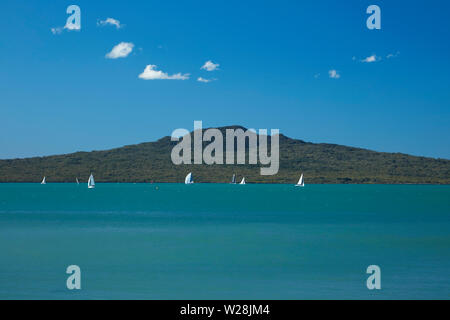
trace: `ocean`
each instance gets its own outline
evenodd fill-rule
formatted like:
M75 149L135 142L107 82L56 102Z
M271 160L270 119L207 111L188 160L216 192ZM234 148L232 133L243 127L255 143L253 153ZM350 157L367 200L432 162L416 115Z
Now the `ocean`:
M450 299L450 186L414 185L308 185L301 189L292 185L168 184L97 184L95 189L88 189L86 184L49 184L45 185L35 184L0 184L0 299ZM81 268L81 290L68 290L66 268L75 264ZM371 264L381 268L381 290L369 290L365 284L369 275L366 271Z

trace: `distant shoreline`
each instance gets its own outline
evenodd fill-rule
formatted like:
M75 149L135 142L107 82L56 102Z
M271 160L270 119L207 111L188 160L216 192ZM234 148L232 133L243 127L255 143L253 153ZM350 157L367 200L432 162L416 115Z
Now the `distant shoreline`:
M310 183L305 185L306 188L309 185L386 185L399 186L403 185L424 186L450 186L450 184L430 183ZM96 184L136 184L145 185L168 184L177 184L184 185L184 182L98 182L97 180ZM295 185L295 182L291 183L257 183L247 182L246 185ZM222 185L232 185L231 183L223 182L197 182L192 185L203 185L207 184ZM7 184L36 184L40 186L41 182L0 182L0 185ZM46 185L61 184L72 184L77 185L77 182L47 182ZM79 185L87 184L87 182L80 182Z
M260 170L263 164L249 164L250 160L246 158L243 164L229 164L225 161L214 164L174 164L171 158L171 153L175 145L168 136L154 142L150 142L102 151L79 152L55 156L9 160L0 160L0 182L40 182L46 175L52 181L60 183L75 182L75 178L87 183L88 177L92 172L98 181L117 183L147 183L151 182L168 183L184 182L187 173L192 172L195 182L216 183L228 183L234 174L239 181L244 176L249 183L268 184L295 184L303 172L305 176L305 184L399 184L450 185L450 160L412 156L399 153L384 153L365 149L325 143L311 143L279 135L279 171L273 175L261 175ZM216 128L222 132L238 126ZM245 155L249 154L246 148Z

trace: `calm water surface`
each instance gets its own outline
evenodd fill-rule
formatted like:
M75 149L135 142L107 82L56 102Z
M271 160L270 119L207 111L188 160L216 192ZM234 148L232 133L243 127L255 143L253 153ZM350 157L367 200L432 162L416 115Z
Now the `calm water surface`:
M417 299L450 299L450 186L334 185L309 185L302 189L287 185L244 185L196 184L188 186L177 184L98 184L96 189L88 190L86 184L0 184L0 299L317 299ZM66 289L66 268L70 265L80 265L82 272L82 290L75 292ZM380 265L382 272L382 291L369 291L366 286L366 268L373 264Z

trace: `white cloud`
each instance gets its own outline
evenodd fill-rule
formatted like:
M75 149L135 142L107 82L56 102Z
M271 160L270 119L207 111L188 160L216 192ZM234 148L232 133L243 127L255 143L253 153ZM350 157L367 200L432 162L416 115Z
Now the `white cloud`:
M320 77L320 73L318 73L314 75L314 78L317 79Z
M110 52L106 54L106 58L114 59L127 57L132 51L134 47L134 43L121 42L113 48Z
M54 27L50 29L51 31L54 35L58 35L62 33L64 30L73 31L77 31L81 30L81 26L77 24L71 23L68 21L64 27Z
M337 70L330 70L329 73L329 77L335 79L339 79L340 77L340 75Z
M179 73L171 75L160 70L156 70L157 66L155 65L147 65L145 69L139 76L140 79L147 80L188 80L190 75L191 74L183 74Z
M74 24L66 24L66 26L62 27L54 27L50 29L51 31L54 35L58 35L62 33L64 30L73 31L77 31L81 30L81 27Z
M112 18L107 18L106 20L102 20L97 23L98 26L104 26L111 25L116 27L116 29L124 28L123 27L119 20Z
M386 58L388 59L396 57L401 53L398 51L394 54L392 54L392 53L387 55Z
M208 71L213 71L217 70L220 65L218 64L216 64L209 60L210 61L205 62L205 64L200 68L203 69L204 69Z
M381 60L381 58L376 56L375 54L370 56L365 58L365 59L361 60L361 62L365 63L369 63L376 62L380 60Z
M57 34L61 34L63 30L63 28L61 27L54 27L56 28L51 28L51 32L55 35Z
M218 79L206 79L202 77L200 77L196 80L199 82L208 83L216 80Z
M77 31L81 30L81 26L76 24L71 24L67 23L64 27L64 29L66 29L72 31L74 30Z

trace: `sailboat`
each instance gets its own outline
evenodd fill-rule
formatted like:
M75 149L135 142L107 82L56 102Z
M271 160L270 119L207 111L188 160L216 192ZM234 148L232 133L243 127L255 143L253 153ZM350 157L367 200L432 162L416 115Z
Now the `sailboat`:
M186 176L185 180L185 184L192 184L194 183L192 175L192 173L190 173Z
M77 185L79 185L79 181L77 177L76 180Z
M245 185L246 184L245 179L245 177L243 177L242 181L241 179L240 185Z
M43 181L42 179L41 185L45 185L46 183L46 178L44 175Z
M231 181L231 184L236 184L236 176L234 173Z
M295 186L302 187L304 187L305 184L304 183L303 173L302 173L300 178L298 182Z
M88 181L88 188L91 189L95 188L95 181L93 175L91 174Z

